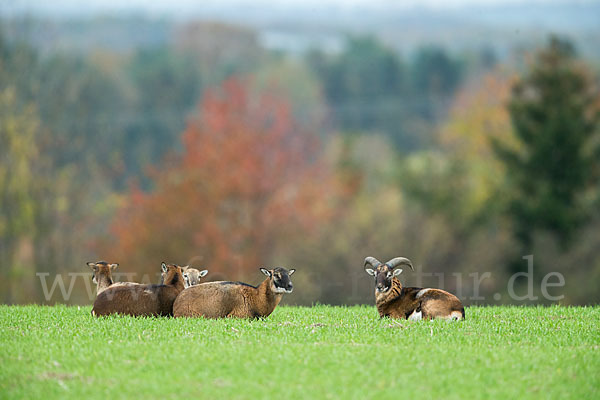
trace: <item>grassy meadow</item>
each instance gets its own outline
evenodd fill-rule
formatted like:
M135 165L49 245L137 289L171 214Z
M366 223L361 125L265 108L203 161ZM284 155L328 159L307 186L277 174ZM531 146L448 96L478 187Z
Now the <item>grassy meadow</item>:
M254 321L116 317L92 318L89 307L45 306L0 306L0 397L10 399L95 399L118 398L169 399L186 397L239 399L246 398L330 398L334 399L397 398L516 398L585 399L600 398L600 307L469 307L465 322L426 321L416 322L380 319L373 306L339 307L326 306L304 307L280 307L267 319Z

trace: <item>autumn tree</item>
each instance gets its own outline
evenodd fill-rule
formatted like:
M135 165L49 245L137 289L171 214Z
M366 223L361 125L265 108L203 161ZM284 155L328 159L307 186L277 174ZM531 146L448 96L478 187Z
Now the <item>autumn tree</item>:
M196 116L191 118L182 136L183 153L169 158L151 174L155 189L147 193L135 188L111 226L116 240L101 252L131 270L150 273L157 270L161 260L183 263L200 261L214 276L220 272L237 279L267 263L283 261L272 257L293 237L309 234L317 225L325 223L331 215L330 194L334 187L329 180L329 173L320 160L316 135L300 130L291 115L289 106L285 100L265 93L252 93L247 82L232 79L204 96Z
M537 54L529 72L514 85L508 106L518 148L495 142L495 152L506 167L510 189L508 213L514 225L515 236L524 249L531 249L533 233L538 229L554 233L565 249L591 210L584 200L584 195L594 188L595 174L599 166L600 147L598 143L600 124L600 115L598 111L598 93L589 75L577 61L572 44L557 38L552 38L548 47Z
M515 146L515 141L511 133L510 118L505 106L510 96L511 79L509 72L498 69L466 82L456 96L450 110L448 120L442 125L437 134L437 149L414 153L402 159L400 171L400 183L404 191L429 212L442 215L452 224L453 228L468 234L475 228L486 224L498 216L501 203L500 193L503 189L505 170L504 165L494 157L491 139Z

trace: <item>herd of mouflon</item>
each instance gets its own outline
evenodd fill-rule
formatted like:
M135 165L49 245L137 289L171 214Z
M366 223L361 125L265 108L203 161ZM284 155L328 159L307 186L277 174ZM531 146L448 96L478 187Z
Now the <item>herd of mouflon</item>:
M101 261L87 263L93 272L93 281L97 286L97 296L93 304L92 315L99 316L114 314L121 314L137 316L160 316L222 318L228 317L247 318L264 318L270 315L281 300L284 293L292 293L293 287L290 278L296 270L279 267L271 269L259 268L266 278L258 287L241 282L223 281L200 283L201 278L207 275L208 271L171 264L161 263L162 284L143 284L131 282L113 282L112 272L118 265ZM465 312L462 303L455 295L440 289L432 288L403 287L398 278L402 271L401 265L414 269L409 259L400 256L383 264L374 257L367 257L364 262L365 272L374 277L376 307L381 317L388 317L412 320L433 319L461 320L465 318Z

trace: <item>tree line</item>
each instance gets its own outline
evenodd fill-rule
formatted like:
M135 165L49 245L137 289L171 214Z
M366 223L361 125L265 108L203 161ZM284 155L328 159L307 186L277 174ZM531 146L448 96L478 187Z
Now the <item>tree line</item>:
M445 273L445 286L456 290L451 274L490 270L496 277L481 289L487 294L505 290L503 278L526 267L522 255L535 254L542 272L554 269L568 271L566 302L581 303L596 297L584 276L600 272L600 258L592 232L598 225L598 81L568 41L556 38L536 53L533 63L522 70L497 64L487 52L474 56L448 54L442 47L428 46L404 58L373 37L352 37L339 55L312 51L299 60L263 50L251 31L223 25L188 24L175 32L171 45L137 49L127 54L108 51L44 54L28 43L0 40L0 100L2 155L0 178L2 201L0 223L3 301L43 301L35 272L65 273L80 268L92 256L127 265L127 270L151 274L160 261L197 262L216 275L251 279L258 267L275 263L297 267L298 302L360 303L370 300L370 283L359 266L366 253L386 258L405 254L420 264L421 270ZM424 281L435 285L436 276L426 276Z

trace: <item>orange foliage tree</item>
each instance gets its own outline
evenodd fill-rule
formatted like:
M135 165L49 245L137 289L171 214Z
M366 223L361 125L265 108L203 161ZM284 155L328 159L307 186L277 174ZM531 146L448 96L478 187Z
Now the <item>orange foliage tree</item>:
M230 79L214 90L207 92L200 104L198 115L191 118L182 136L183 153L172 156L151 172L155 188L147 193L137 188L133 189L111 226L112 241L101 249L106 258L121 263L123 271L154 273L162 260L183 264L188 262L208 268L213 278L225 276L229 279L239 279L254 273L256 268L272 262L285 263L285 244L299 236L308 234L333 216L335 187L328 169L320 156L319 140L315 134L303 131L291 116L289 104L283 99L264 93L252 93L246 81Z

